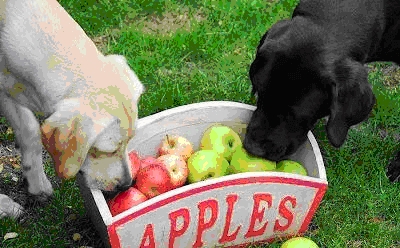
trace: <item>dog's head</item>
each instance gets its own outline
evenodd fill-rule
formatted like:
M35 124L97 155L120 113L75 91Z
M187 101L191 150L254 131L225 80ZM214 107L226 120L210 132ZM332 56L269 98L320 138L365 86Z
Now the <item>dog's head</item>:
M130 164L127 157L126 148L129 140L133 137L137 118L137 105L144 88L136 75L129 67L124 57L116 55L109 55L104 58L104 67L99 69L98 76L94 75L92 83L83 84L80 90L84 93L76 97L64 100L57 105L56 110L42 125L42 142L54 160L56 172L60 178L67 179L74 177L77 173L81 173L88 187L108 191L119 191L131 185L132 181Z
M349 128L367 118L376 100L370 86L367 81L367 70L363 65L335 45L331 45L318 28L313 27L312 23L307 23L300 20L300 24L285 20L277 23L263 36L257 50L256 56L250 67L250 77L253 89L253 94L257 94L257 107L250 120L244 142L244 147L252 154L272 160L279 160L293 154L307 138L307 134L319 119L329 115L329 120L326 127L329 140L333 146L338 147L344 143Z

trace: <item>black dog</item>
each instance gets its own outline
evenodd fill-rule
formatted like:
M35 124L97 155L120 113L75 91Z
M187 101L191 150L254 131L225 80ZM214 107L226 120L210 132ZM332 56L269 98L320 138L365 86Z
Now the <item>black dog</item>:
M249 124L243 146L251 153L272 160L279 160L295 152L300 145L306 140L308 131L312 129L319 118L330 116L326 127L328 138L333 146L340 147L345 141L349 128L367 118L375 103L375 98L367 79L368 73L364 63L376 61L391 61L400 64L400 0L302 0L294 10L291 20L282 20L273 25L262 38L257 48L256 57L250 67L250 77L254 93L258 94L257 107ZM400 174L400 152L396 159L389 165L387 175L391 181L399 180Z

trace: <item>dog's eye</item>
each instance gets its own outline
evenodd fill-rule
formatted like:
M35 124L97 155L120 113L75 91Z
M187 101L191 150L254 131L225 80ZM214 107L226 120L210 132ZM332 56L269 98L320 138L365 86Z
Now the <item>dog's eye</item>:
M96 147L92 147L90 153L93 158L100 158L105 156L109 157L110 156L112 156L119 152L119 147L117 147L117 149L113 151L101 151L97 148Z
M253 94L252 94L250 98L251 101L257 102L258 100L258 93L257 92Z
M111 155L114 155L118 153L121 149L123 142L121 141L119 141L117 146L115 150L111 152Z
M258 94L258 91L256 87L254 86L253 86L251 91L251 95L255 95Z

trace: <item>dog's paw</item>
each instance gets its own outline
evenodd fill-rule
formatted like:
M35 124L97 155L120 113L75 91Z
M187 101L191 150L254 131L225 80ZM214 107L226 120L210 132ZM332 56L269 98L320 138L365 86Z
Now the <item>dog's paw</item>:
M400 151L396 156L389 164L387 167L386 174L390 182L396 182L400 181Z
M0 194L0 218L9 217L15 219L17 219L23 216L24 210L24 208L20 205L7 196L3 194Z
M53 194L53 188L50 182L47 178L48 177L45 177L41 179L43 180L33 180L33 182L26 179L24 180L25 186L26 186L29 193L34 196L35 200L39 201L40 202L45 202L49 200Z

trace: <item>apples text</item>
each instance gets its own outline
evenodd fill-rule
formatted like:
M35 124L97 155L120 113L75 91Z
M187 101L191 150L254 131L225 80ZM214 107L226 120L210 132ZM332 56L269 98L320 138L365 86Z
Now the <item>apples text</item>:
M283 232L288 229L293 222L294 213L293 211L296 207L297 203L297 199L289 195L275 200L279 201L278 205L278 209L272 209L274 199L272 194L268 193L257 193L253 195L252 208L248 216L250 224L248 226L238 225L232 226L232 220L235 214L240 214L235 207L239 197L237 194L228 194L225 199L226 208L222 210L220 201L216 199L205 200L197 203L197 211L193 212L186 208L177 209L167 214L170 222L169 232L168 247L177 247L175 244L179 238L187 234L190 223L191 215L196 215L196 231L194 240L192 247L204 247L203 237L204 233L217 225L223 226L218 242L221 245L234 241L241 235L246 239L263 236L268 225L273 225L273 230ZM155 229L158 223L148 223L144 229L139 248L146 248L157 247L155 239ZM266 216L268 211L278 211L277 215L280 219L268 219ZM223 219L221 215L222 211L227 212ZM178 218L183 224L178 227ZM286 223L281 223L284 219Z

